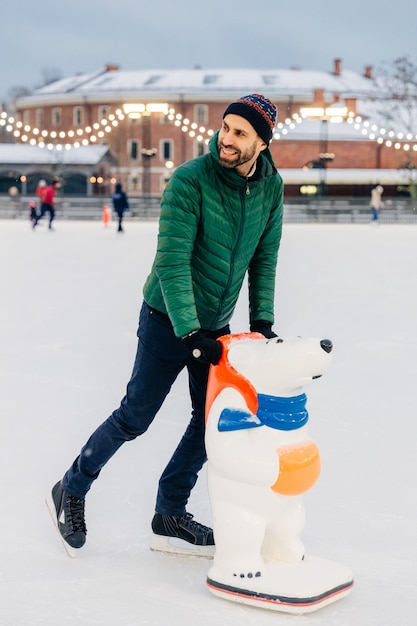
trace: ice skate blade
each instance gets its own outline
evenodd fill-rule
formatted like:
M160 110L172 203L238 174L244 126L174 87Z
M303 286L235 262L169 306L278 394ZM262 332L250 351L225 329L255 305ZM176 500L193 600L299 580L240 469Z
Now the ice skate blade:
M55 507L51 494L46 497L46 504L57 532L67 554L71 558L75 558L77 550L73 548L66 542L62 536L59 531L58 524Z
M150 544L150 549L154 551L184 556L189 556L210 559L214 557L215 546L204 546L194 545L178 538L159 535L152 533Z

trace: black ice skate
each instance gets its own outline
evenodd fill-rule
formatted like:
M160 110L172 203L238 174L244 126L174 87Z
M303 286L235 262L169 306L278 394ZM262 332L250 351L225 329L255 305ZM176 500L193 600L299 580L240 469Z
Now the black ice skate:
M213 558L215 547L213 533L212 529L195 521L190 513L186 513L181 516L172 516L155 513L152 522L152 527L153 533L150 546L152 550L176 554Z
M47 504L54 522L60 534L67 552L71 556L75 555L72 549L76 548L80 548L85 544L87 532L84 515L85 499L72 496L65 492L60 481L53 487L51 495L47 499Z

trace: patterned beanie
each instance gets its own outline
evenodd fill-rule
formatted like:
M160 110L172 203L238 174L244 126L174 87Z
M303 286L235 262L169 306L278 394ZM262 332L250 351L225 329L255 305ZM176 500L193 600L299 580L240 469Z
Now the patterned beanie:
M277 108L270 100L259 94L253 94L244 96L229 105L224 113L223 118L229 114L236 114L246 119L253 127L261 139L267 144L271 141L276 123L277 113Z

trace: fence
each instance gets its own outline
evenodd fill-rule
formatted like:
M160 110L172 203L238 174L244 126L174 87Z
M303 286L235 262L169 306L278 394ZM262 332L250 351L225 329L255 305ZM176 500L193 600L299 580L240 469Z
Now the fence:
M369 199L352 199L317 199L304 202L296 200L285 203L284 220L289 223L309 223L313 222L324 223L369 223L371 216L371 209L369 205ZM400 199L392 199L385 201L386 207L380 210L379 219L381 223L417 223L417 200L402 198Z
M369 223L371 214L368 199L314 199L306 200L291 199L285 200L284 221L288 223ZM56 208L57 219L66 220L102 220L103 206L107 205L111 207L111 202L98 198L58 198ZM380 211L380 223L417 223L417 201L406 198L386 200L386 208ZM160 198L130 198L130 210L126 215L127 219L140 220L157 220L159 216L160 204ZM29 215L28 202L33 198L10 198L6 196L0 198L0 218L17 219L28 219Z

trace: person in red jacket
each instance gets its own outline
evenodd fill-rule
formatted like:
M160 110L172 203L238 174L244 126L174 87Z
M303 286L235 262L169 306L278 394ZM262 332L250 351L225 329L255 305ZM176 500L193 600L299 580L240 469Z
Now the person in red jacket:
M33 228L35 228L39 221L43 218L46 213L49 213L49 229L52 229L52 223L54 219L55 215L55 199L56 191L60 186L59 179L54 178L53 183L45 188L41 197L41 208L40 213L37 217L33 223Z

